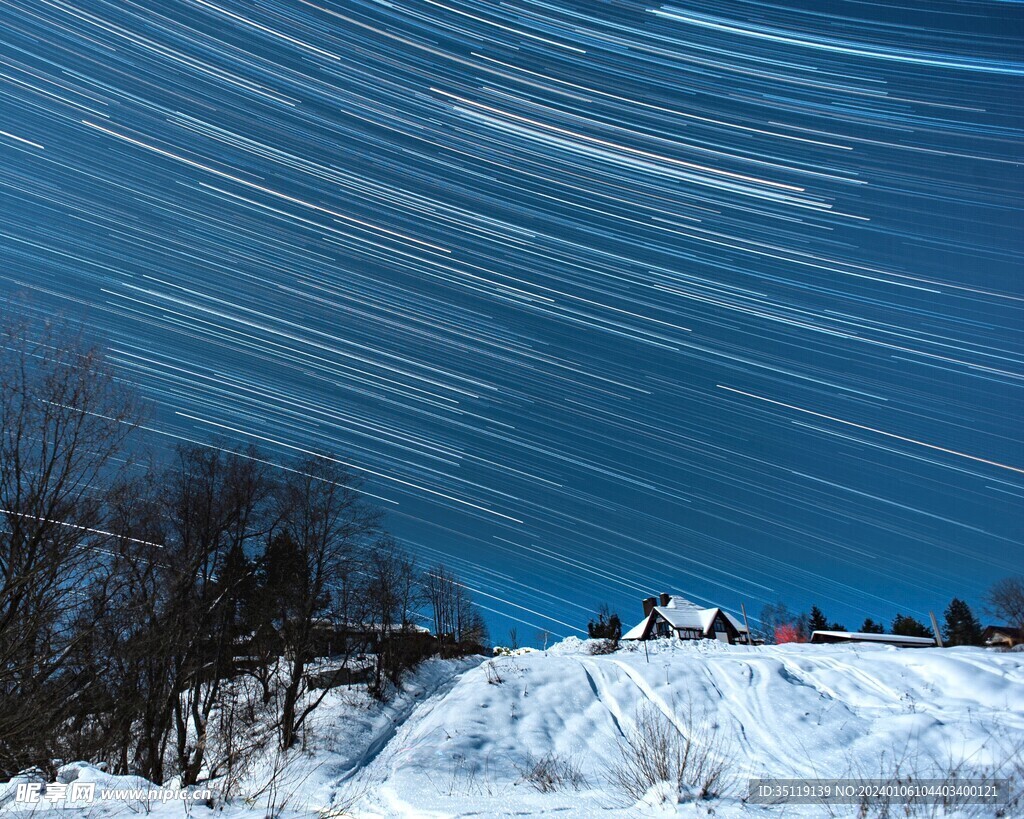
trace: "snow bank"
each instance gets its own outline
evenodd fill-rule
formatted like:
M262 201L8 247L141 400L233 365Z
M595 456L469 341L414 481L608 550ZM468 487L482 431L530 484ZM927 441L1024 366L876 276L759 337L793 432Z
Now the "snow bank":
M820 816L821 807L766 808L744 805L748 777L878 777L895 773L943 777L954 766L968 761L962 772L1005 770L1024 746L1024 657L975 649L898 649L886 646L798 645L771 647L730 646L710 641L657 641L604 656L590 656L588 641L570 638L541 653L493 659L464 674L443 698L412 714L386 749L355 778L366 789L355 814L375 817L550 815L565 817L666 815L705 815L711 806L719 816L752 815ZM619 793L609 773L620 757L620 743L643 710L654 708L684 734L708 725L727 751L731 788L712 805L663 786L654 788L639 804ZM577 765L584 784L541 794L527 777L531 762L547 754Z
M905 649L866 645L729 646L710 641L655 641L602 656L591 655L591 641L569 638L541 653L425 662L386 706L355 689L333 691L317 713L308 747L283 759L270 755L250 772L241 794L219 817L259 819L270 813L285 817L332 813L359 817L540 816L576 817L697 816L821 817L824 809L812 806L771 808L746 804L747 777L889 777L893 774L944 777L957 766L961 776L995 772L1014 777L1019 795L1024 772L1024 654L973 649ZM713 800L700 799L695 784L654 782L639 801L625 796L611 772L622 759L622 746L647 712L666 722L672 734L700 743L714 737L713 755L727 766L727 784ZM175 803L152 805L116 801L92 806L89 816L135 815L151 811L160 818L213 816L204 805ZM103 790L126 786L130 778L112 777L87 765L62 768L61 778L95 781ZM9 808L16 785L39 780L27 777L0 787L0 812ZM855 815L854 808L837 807L832 816Z

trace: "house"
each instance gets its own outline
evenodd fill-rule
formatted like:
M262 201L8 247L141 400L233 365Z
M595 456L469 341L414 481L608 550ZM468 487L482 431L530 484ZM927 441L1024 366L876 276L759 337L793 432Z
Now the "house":
M985 646L996 648L1010 649L1024 644L1024 629L1005 626L990 625L985 628L982 634L982 639Z
M317 658L328 658L356 654L377 654L387 650L426 656L437 651L437 640L429 629L415 624L387 624L354 622L348 623L322 618L313 623L306 646L310 656ZM266 622L254 632L239 637L235 640L234 653L235 665L250 667L290 653L284 635L274 626Z
M381 653L386 645L401 650L412 648L420 652L435 647L436 641L429 629L415 624L343 623L322 620L315 623L313 631L313 654L318 657L329 657L353 652L373 654Z
M622 640L645 640L663 637L673 637L684 640L714 639L731 644L751 644L747 628L736 618L719 607L703 608L684 598L663 593L658 598L650 597L643 600L644 620L622 636Z
M856 643L861 642L895 646L906 648L935 647L937 642L931 637L915 637L891 634L865 633L822 630L824 631L814 631L811 636L810 642L816 644L841 643Z

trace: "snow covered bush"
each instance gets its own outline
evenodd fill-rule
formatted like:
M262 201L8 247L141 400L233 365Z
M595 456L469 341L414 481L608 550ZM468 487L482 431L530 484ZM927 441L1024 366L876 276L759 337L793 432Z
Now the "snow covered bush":
M594 639L588 641L588 653L592 655L605 655L613 653L618 649L618 643L611 639L606 638L602 639Z
M728 749L710 724L693 719L692 708L687 708L685 724L681 725L649 701L638 708L633 727L625 732L619 743L620 759L612 768L612 780L621 790L635 801L645 800L653 787L668 783L674 794L685 793L701 799L721 796L728 786Z
M536 653L536 649L529 647L520 647L514 648L503 646L495 646L493 649L493 655L496 657L503 657L522 656L527 654Z

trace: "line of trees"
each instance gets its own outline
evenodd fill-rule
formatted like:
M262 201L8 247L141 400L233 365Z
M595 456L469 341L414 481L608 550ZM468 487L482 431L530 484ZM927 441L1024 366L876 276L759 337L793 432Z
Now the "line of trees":
M829 621L818 606L812 606L809 613L793 613L784 602L766 605L761 612L762 633L768 643L807 642L814 631L848 631L842 624ZM997 581L989 590L984 598L986 612L1011 627L1024 631L1024 577L1008 577ZM968 604L960 598L953 598L944 611L941 635L945 646L983 646L981 623ZM897 613L891 622L888 633L903 636L933 638L933 629L911 616ZM872 634L886 634L883 624L867 617L857 632Z
M348 666L369 663L371 689L381 694L412 664L439 647L449 654L480 649L486 632L466 588L443 565L425 571L383 530L381 512L366 501L358 478L332 459L308 456L274 467L258 450L232 451L225 447L181 446L167 465L131 456L130 438L144 414L136 392L119 380L96 347L88 347L64 325L35 326L14 313L0 318L0 780L32 765L48 768L59 758L104 762L116 773L135 773L157 783L178 775L185 786L219 775L231 759L211 752L225 721L233 719L241 690L259 693L239 706L250 721L265 718L282 750L297 745L313 711ZM420 608L431 610L438 641L410 639ZM333 676L314 687L329 640Z

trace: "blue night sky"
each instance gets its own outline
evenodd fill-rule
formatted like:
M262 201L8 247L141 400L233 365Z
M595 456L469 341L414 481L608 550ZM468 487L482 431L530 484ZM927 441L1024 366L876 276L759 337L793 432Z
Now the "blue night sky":
M631 625L647 592L667 591L753 613L777 598L847 623L941 610L954 594L977 603L988 584L1023 564L1022 315L1022 5L999 2L872 3L568 0L350 0L8 0L0 10L0 288L27 294L34 307L84 318L117 367L156 404L146 437L161 448L183 440L259 444L276 460L298 452L330 453L364 473L395 534L426 562L447 561L475 592L499 641L513 624L528 642L539 628L572 635L605 600Z

